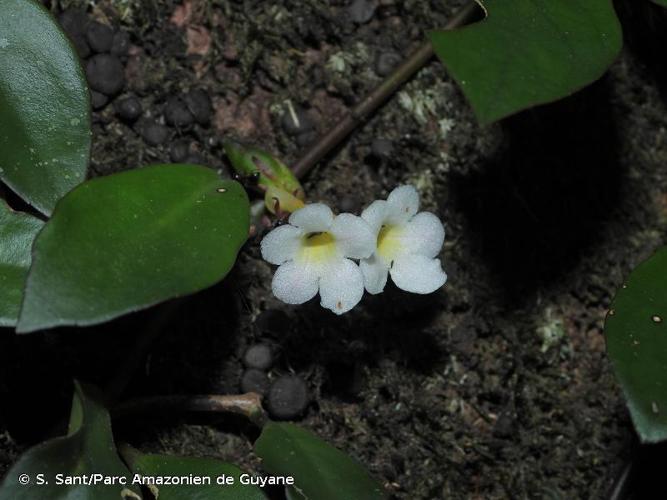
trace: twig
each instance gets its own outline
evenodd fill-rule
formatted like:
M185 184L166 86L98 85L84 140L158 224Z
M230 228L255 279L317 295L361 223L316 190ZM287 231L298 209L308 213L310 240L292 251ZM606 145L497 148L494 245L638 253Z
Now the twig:
M345 116L328 131L293 164L292 169L297 178L302 178L323 158L356 128L365 121L378 109L385 103L388 98L392 95L433 57L434 53L431 42L427 41L409 56L377 87L361 101ZM445 25L444 29L453 29L461 26L468 22L478 10L478 4L471 0Z
M244 416L260 428L267 420L267 416L261 404L261 397L253 392L240 395L176 395L151 397L126 401L116 406L112 413L113 418L124 418L144 414L158 415L165 413L229 413Z

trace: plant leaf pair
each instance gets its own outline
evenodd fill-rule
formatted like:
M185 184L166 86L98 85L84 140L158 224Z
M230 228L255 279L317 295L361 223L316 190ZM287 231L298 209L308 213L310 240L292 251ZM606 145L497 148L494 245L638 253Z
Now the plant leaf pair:
M149 488L154 498L162 500L180 500L184 498L202 500L266 500L264 494L256 486L240 484L239 479L242 471L235 466L217 460L156 455L145 455L128 447L123 448L128 466L120 459L114 442L109 415L93 388L75 382L75 393L72 406L68 435L47 441L28 450L9 471L0 488L0 500L33 500L39 498L62 500L75 498L81 500L142 500L140 484L153 483ZM211 477L211 485L190 484L163 485L159 483L161 478L185 477ZM69 484L62 482L68 478L79 478L86 476L93 479L98 475L97 484ZM234 484L218 485L216 478L223 475L233 478ZM108 481L116 477L115 484L104 484L104 478Z
M91 388L77 384L73 402L68 435L50 440L36 446L24 453L8 472L0 488L0 500L33 500L37 498L46 498L54 500L73 498L84 500L118 500L141 499L139 488L131 485L131 474L117 455L112 435L109 415ZM64 480L68 477L92 476L98 474L108 477L123 478L125 484L112 484L71 485L57 484L59 475Z

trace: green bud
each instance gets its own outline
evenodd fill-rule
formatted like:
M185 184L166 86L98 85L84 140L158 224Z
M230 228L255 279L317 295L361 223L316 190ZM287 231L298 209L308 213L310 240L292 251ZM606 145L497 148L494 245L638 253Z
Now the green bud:
M264 191L267 209L273 213L277 211L290 212L302 207L305 199L305 193L301 185L292 172L287 166L267 152L254 148L248 148L233 142L225 142L224 149L236 173L242 176L251 176L259 174L258 187Z

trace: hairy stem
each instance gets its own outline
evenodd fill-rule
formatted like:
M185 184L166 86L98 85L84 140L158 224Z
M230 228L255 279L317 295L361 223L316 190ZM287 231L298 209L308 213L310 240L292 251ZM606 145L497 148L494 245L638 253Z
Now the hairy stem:
M159 396L130 400L117 405L112 412L113 418L125 418L145 414L157 415L165 413L226 413L244 416L256 425L261 428L267 420L267 416L261 404L261 397L255 393L248 393L239 395L181 395Z

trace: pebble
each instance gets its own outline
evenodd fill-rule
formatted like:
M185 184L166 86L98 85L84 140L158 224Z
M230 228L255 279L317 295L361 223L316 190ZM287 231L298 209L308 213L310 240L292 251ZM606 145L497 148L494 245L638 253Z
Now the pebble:
M371 146L371 151L373 155L379 158L389 158L393 154L394 150L393 142L389 139L377 138L372 141Z
M296 144L300 147L305 147L311 145L318 137L317 133L313 130L299 134L296 138Z
M384 77L389 75L400 63L402 59L398 53L394 52L381 52L376 58L374 68L377 75Z
M246 367L266 371L273 365L273 355L271 347L266 344L256 344L249 347L246 351L243 357L243 362Z
M200 154L196 152L193 152L188 155L183 161L183 163L189 164L200 165L205 165L206 161L204 157Z
M254 325L261 332L267 333L268 332L280 335L283 335L287 333L289 329L290 320L287 314L283 311L272 309L268 309L260 313L255 320Z
M178 97L170 97L166 103L164 113L166 122L170 125L177 127L183 127L193 123L194 117L184 102Z
M314 125L307 112L301 106L294 106L293 109L294 113L292 113L290 109L286 109L281 118L281 124L286 133L293 136L297 136L306 132L308 132L314 129ZM293 115L297 116L295 120Z
M142 109L141 101L135 96L131 95L116 102L115 107L116 112L121 119L127 122L135 122L141 115L143 110Z
M172 162L179 163L183 163L190 154L190 150L189 141L183 139L171 143L170 148L170 158Z
M343 196L340 200L338 208L341 213L352 213L358 211L359 205L358 201L352 197L348 196Z
M240 387L243 393L254 392L264 396L270 388L270 382L265 372L255 369L248 369L242 375Z
M89 21L88 17L83 10L73 8L64 10L58 17L58 21L65 32L72 37L75 35L81 35L85 34Z
M122 64L117 57L109 54L97 54L90 59L86 65L86 74L90 87L94 90L110 96L114 95L121 91L124 85L124 69Z
M90 48L86 40L84 35L80 34L73 34L75 35L70 35L70 39L77 53L81 59L85 59L89 57L91 53Z
M93 90L91 93L91 105L94 110L98 110L104 107L109 102L109 98L105 95L100 93Z
M114 36L114 32L112 28L107 25L95 21L90 23L89 24L86 33L86 39L91 49L97 53L102 53L109 52L111 49Z
M299 376L287 375L279 378L272 384L269 390L267 399L267 408L272 417L279 419L293 419L298 417L303 414L307 407L309 401L308 392L306 384Z
M165 142L169 136L169 129L165 126L156 122L148 120L140 124L138 129L140 134L144 139L146 143L152 146L157 146Z
M119 31L114 34L112 43L110 51L112 55L119 57L123 57L127 55L129 51L130 43L130 37L125 31Z
M377 6L377 2L374 0L352 0L348 7L348 12L351 20L357 24L364 24L370 21L374 16Z
M205 125L209 123L212 115L213 109L210 97L204 90L197 89L191 91L185 95L184 101L189 111L192 115L197 123L201 125Z

